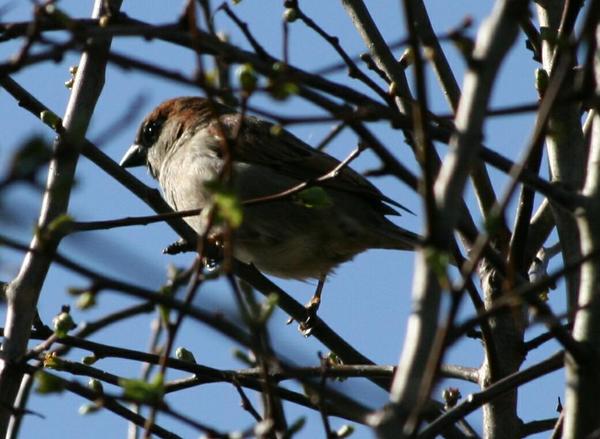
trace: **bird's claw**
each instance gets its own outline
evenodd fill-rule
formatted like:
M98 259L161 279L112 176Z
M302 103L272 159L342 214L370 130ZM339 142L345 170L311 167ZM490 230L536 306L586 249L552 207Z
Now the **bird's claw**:
M167 246L162 252L164 254L175 255L177 254L195 250L195 245L183 239L180 239Z
M321 303L321 300L319 296L315 295L311 299L305 306L306 312L306 316L304 320L299 322L298 330L306 337L310 336L314 328L315 323L317 319L317 312Z

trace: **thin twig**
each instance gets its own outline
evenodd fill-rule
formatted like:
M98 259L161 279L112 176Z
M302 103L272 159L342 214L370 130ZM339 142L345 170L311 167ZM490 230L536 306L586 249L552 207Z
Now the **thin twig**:
M553 355L547 359L530 367L512 374L501 379L485 389L479 392L469 395L465 400L424 428L417 437L420 439L425 439L434 438L445 427L468 415L478 408L504 393L512 390L525 383L529 382L559 369L563 367L564 352L560 352Z

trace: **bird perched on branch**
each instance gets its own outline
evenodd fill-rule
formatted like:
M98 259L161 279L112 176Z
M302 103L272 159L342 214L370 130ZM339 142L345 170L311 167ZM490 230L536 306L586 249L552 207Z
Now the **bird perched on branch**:
M215 181L228 180L240 201L243 220L233 233L233 254L238 260L256 266L259 270L284 278L321 280L337 266L369 248L412 250L420 240L417 235L393 224L386 216L399 214L393 207L405 208L383 195L375 186L348 166L327 154L312 148L287 131L255 117L242 115L234 109L201 97L180 97L163 102L146 117L139 128L136 139L121 161L122 167L147 166L151 175L158 180L166 200L175 211L209 207L215 201ZM205 214L184 218L197 233L219 233L219 226L206 230L210 223Z

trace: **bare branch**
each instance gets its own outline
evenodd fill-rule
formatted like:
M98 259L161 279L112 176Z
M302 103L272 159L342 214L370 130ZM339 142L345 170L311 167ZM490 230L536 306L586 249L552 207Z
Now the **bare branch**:
M75 169L85 133L104 82L104 72L106 64L106 56L112 40L108 39L90 46L81 59L79 69L63 122L57 122L65 128L61 137L55 145L55 155L50 167L44 199L38 222L40 230L47 230L55 220L66 212ZM36 234L31 243L32 250L24 258L19 274L10 284L7 291L8 305L5 328L5 336L2 345L3 356L0 362L0 432L2 436L6 433L11 412L7 408L13 405L23 374L17 363L25 352L35 312L36 303L52 260L51 255L61 239L47 232ZM96 0L92 18L97 18L107 13L103 8L105 1ZM111 0L111 7L119 8L121 0Z
M574 338L588 347L593 352L588 361L576 364L570 356L566 360L567 371L566 404L563 431L563 437L571 439L588 436L596 433L600 427L600 420L593 408L593 395L597 395L600 390L600 379L597 372L599 366L600 320L600 296L597 289L600 284L600 257L585 262L581 267L579 288L577 300L578 309L574 319L573 332ZM577 213L578 233L581 239L580 244L582 253L597 252L600 248L600 166L600 117L596 114L593 122L591 142L585 180L582 193L586 200L584 207ZM586 22L592 26L584 27L584 37L588 39L588 50L596 52L600 39L600 31L597 20L600 4L596 1L590 7L587 14L595 14L594 21ZM600 84L600 62L595 55L594 69L596 84Z
M524 383L531 381L561 368L563 364L563 353L559 352L545 360L528 368L503 378L487 388L480 392L467 396L466 400L455 407L423 429L419 435L419 439L423 439L434 438L446 426L466 416L471 412L505 393L513 390L518 386Z

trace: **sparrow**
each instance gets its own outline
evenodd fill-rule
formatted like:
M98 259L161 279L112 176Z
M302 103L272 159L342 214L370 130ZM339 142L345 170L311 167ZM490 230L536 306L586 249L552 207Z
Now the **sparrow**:
M248 115L243 115L235 109L202 97L178 97L161 103L141 123L134 143L123 156L120 165L126 168L146 165L151 176L157 180L168 203L175 211L207 208L213 202L214 190L212 184L222 178L229 159L230 182L242 206L242 224L233 232L233 256L242 262L253 265L263 272L283 278L322 280L340 264L350 260L356 255L370 248L413 250L420 242L419 236L394 224L386 216L400 215L394 207L408 210L384 195L364 177L328 154L312 148L289 132L264 120ZM277 196L304 182L318 184L321 202L307 203L297 194ZM214 233L205 214L184 218L199 235ZM316 182L319 178L337 169L335 176ZM266 198L261 203L248 201Z

